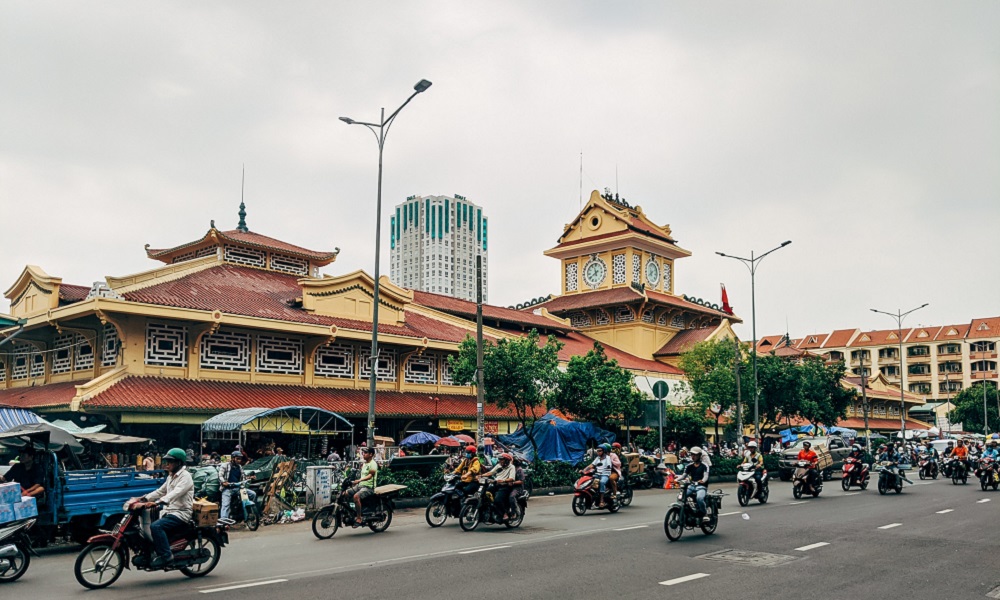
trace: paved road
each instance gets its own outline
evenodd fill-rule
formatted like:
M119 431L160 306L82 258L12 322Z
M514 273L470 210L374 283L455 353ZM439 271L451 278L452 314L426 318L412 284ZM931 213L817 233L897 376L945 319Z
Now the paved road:
M680 542L668 543L662 528L664 512L674 495L658 489L637 494L633 505L612 516L603 511L573 517L567 496L532 498L525 523L519 531L489 526L467 534L453 521L434 531L425 525L422 510L400 511L387 533L373 534L366 530L340 530L332 540L315 540L306 523L262 528L258 533L236 532L216 572L201 580L190 580L179 574L126 572L111 589L86 593L71 575L75 553L50 553L37 560L21 581L3 590L38 598L104 597L263 599L272 597L382 599L389 598L424 599L473 595L512 598L553 598L596 593L655 599L679 593L707 598L738 597L864 598L896 597L936 599L983 598L1000 584L996 545L1000 493L981 492L977 486L955 486L940 480L907 487L902 495L879 496L874 489L848 494L829 484L821 498L794 502L787 483L773 482L770 503L740 509L733 494L726 498L718 531L712 537L688 531ZM704 556L729 550L764 552L782 564L774 566L739 564Z

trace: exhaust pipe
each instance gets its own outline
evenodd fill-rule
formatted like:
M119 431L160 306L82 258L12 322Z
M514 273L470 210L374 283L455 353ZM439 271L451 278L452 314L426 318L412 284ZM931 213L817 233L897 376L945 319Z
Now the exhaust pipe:
M12 544L0 547L0 559L13 558L17 557L21 555L21 553L17 546Z

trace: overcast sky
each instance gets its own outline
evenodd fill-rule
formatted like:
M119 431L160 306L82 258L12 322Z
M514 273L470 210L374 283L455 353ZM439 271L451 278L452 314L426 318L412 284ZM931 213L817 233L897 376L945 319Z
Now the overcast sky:
M393 111L422 77L434 84L401 112L385 147L382 272L388 274L388 214L409 195L460 194L483 206L490 220L490 303L506 305L561 290L558 261L543 256L579 209L583 154L583 196L607 186L643 209L654 222L670 224L680 244L694 253L676 265L676 291L717 302L723 281L750 339L750 278L744 266L714 255L715 250L747 256L791 239L793 244L762 261L757 278L758 334L791 332L795 336L850 327L889 328L894 322L867 309L903 310L930 302L906 324L951 324L1000 313L1000 5L996 2L486 2L5 2L0 5L0 278L5 289L29 262L76 285L153 268L142 246L168 247L199 238L213 219L225 230L236 226L244 162L249 229L316 250L342 249L327 274L373 269L377 147L368 131L338 122L338 115L377 121L380 106Z

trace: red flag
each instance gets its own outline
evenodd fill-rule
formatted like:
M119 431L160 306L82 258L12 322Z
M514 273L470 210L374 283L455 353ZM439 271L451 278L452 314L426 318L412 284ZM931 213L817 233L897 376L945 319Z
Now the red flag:
M729 303L729 301L725 286L724 284L721 284L722 308L723 311L728 314L733 315L733 310Z

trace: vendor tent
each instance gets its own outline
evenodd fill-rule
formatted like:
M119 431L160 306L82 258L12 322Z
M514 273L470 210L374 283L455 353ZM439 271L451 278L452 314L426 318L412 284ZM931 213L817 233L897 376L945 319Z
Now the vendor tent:
M0 406L0 433L14 427L27 424L40 422L41 420L34 412L20 408Z
M52 451L59 451L66 447L74 453L82 452L83 448L79 441L66 431L48 423L41 422L20 425L7 429L4 433L13 436L21 435L27 437L39 434L47 433L46 449ZM10 437L5 441L5 445L21 447L25 445L24 439Z
M289 434L314 435L349 433L353 439L353 426L347 419L336 413L315 407L303 406L285 406L276 408L247 408L231 410L211 417L202 423L202 438L237 440L242 444L244 432L265 432Z
M580 462L584 457L588 444L610 443L615 440L615 435L590 423L567 421L549 412L531 425L530 432L538 451L538 459L545 461L557 461L575 463ZM523 427L511 434L498 436L498 440L530 461L535 459L531 442Z

